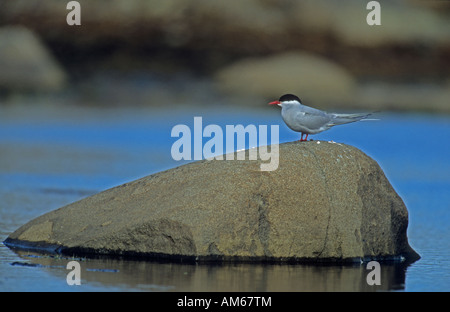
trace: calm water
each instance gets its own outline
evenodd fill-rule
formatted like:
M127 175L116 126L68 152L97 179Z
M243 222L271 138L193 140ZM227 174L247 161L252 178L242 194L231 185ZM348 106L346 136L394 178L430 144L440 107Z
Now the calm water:
M378 114L381 120L341 126L313 137L322 140L332 140L356 146L378 161L389 179L408 207L410 221L408 231L410 245L422 256L420 260L408 266L397 264L381 264L381 286L369 286L366 282L367 270L363 265L347 266L265 265L238 264L234 265L197 265L99 259L77 259L81 265L81 286L70 286L66 284L67 264L72 259L40 255L27 252L14 252L0 243L0 291L127 291L132 290L155 291L349 291L399 290L410 291L450 291L450 215L450 116L438 116L394 114ZM202 116L204 127L208 124L256 124L280 124L280 143L298 139L298 134L291 132L282 122L277 108L262 111L230 109L206 110L202 108L186 110L178 108L173 112L151 109L109 109L39 106L0 107L0 241L26 222L44 213L116 185L182 164L171 159L170 147L176 139L170 136L172 127L180 123L193 127L193 116Z

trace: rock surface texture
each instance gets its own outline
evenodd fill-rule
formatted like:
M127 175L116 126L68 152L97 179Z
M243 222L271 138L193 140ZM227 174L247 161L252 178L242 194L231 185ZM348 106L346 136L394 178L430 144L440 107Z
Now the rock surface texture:
M51 212L32 220L10 235L4 243L10 247L35 248L71 255L139 256L172 260L219 261L341 262L374 259L382 260L403 259L413 261L420 258L409 245L407 238L408 212L402 200L395 191L376 162L358 149L347 145L320 141L283 143L279 145L279 168L274 171L260 171L260 160L203 160L151 175L102 192Z

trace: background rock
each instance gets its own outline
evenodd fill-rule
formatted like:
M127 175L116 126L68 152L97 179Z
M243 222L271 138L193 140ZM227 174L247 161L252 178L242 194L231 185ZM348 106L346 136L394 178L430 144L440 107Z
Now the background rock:
M37 36L29 30L23 27L2 27L0 31L0 88L17 90L50 91L54 91L62 88L66 81L66 75L63 70Z
M93 255L162 257L172 259L213 260L338 261L358 261L362 259L400 259L415 260L419 257L408 244L406 233L408 222L407 209L376 162L354 147L341 144L316 141L280 144L280 167L273 172L260 171L260 161L228 161L222 160L200 161L155 174L102 192L36 218L12 233L4 243L11 247L44 248L71 255Z
M217 74L216 78L219 89L226 93L248 96L279 99L281 89L286 93L300 94L305 104L313 99L317 105L333 102L342 104L351 101L356 86L352 75L347 72L344 68L326 59L307 53L285 53L272 56L242 60L225 68Z
M394 88L400 101L416 90L427 90L429 85L433 85L433 98L439 99L447 96L446 85L450 71L449 2L403 1L381 1L381 26L370 26L366 24L367 3L356 0L343 0L338 3L328 0L309 1L275 0L222 1L194 0L190 1L178 0L81 1L81 26L66 25L67 4L56 0L18 0L14 1L1 1L0 26L22 25L36 33L64 67L71 80L68 96L82 94L81 103L98 103L108 105L129 105L129 98L136 97L132 104L153 105L165 97L156 92L149 96L148 91L164 83L163 94L172 94L178 92L180 79L190 89L194 85L200 88L192 93L205 93L213 95L203 101L182 97L179 103L214 103L222 100L212 85L197 84L192 80L209 81L239 62L258 62L261 58L279 55L288 52L309 53L343 68L356 84L356 91L350 101L343 99L336 102L328 99L333 97L332 91L310 92L317 107L334 106L365 109L422 110L449 112L450 107L441 101L427 104L413 96L408 102L397 103L388 97L369 98L365 91L385 85L381 93L386 94ZM118 88L123 94L112 101L85 91L86 84L93 90L101 89L111 74L120 77L134 75L130 81L139 86L145 85L139 94L129 82ZM270 89L278 96L288 92L278 83ZM238 99L239 105L260 102L261 94L258 98ZM242 93L229 92L222 102L231 103L228 98L241 97ZM298 94L307 88L300 84L293 93ZM308 76L315 76L315 70L308 67ZM98 77L106 77L104 83L99 83ZM292 64L293 72L302 71ZM21 88L13 85L7 88L15 90ZM152 79L139 79L149 75Z

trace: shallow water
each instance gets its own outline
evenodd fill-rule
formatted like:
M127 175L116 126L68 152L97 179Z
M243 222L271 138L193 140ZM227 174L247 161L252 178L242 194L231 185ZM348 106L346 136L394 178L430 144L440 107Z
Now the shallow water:
M228 265L203 265L103 259L75 259L81 264L81 286L68 286L66 265L72 258L48 256L27 252L15 252L0 243L0 291L241 291L375 291L379 290L432 291L450 291L450 231L448 226L450 202L450 116L394 114L378 114L379 121L350 124L313 136L316 140L332 140L356 146L376 160L408 207L410 221L408 231L410 245L422 256L420 260L408 266L400 264L381 264L381 286L369 286L365 280L369 272L364 265L334 266L240 264ZM214 109L195 108L167 111L148 108L119 109L37 106L0 107L0 241L26 222L42 214L103 190L153 173L183 164L172 159L170 151L175 138L171 138L171 128L177 124L185 124L193 128L193 116L203 116L203 125L214 124L222 126L229 124L280 125L280 142L297 140L299 135L292 132L283 124L277 108L257 111L218 108Z

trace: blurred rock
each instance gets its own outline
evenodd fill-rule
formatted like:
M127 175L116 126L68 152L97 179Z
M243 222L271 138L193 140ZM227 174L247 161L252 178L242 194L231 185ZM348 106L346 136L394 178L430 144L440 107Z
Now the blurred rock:
M376 162L358 149L347 145L318 141L285 143L279 145L279 168L274 171L260 171L261 160L202 160L152 175L102 192L48 213L25 224L8 237L4 244L11 247L39 249L70 255L136 256L176 260L185 259L193 261L243 261L358 262L369 259L414 261L420 257L409 245L407 237L408 213L402 200L395 191Z
M374 110L395 111L419 111L433 113L450 113L450 107L449 103L450 95L450 83L440 85L436 84L391 84L380 82L371 82L373 83L361 84L355 94L354 99L359 99L359 103L362 103L366 108L370 108Z
M385 45L413 45L422 43L428 45L449 43L450 24L449 20L433 11L406 1L380 1L381 26L368 26L365 18L370 11L365 8L369 1L363 2L356 0L333 1L327 0L316 0L314 1L295 1L292 9L293 21L299 28L307 28L314 32L331 33L341 41L352 46L360 46L375 47Z
M73 69L88 64L98 66L105 64L118 66L123 61L121 68L154 68L171 69L183 67L193 71L207 72L215 71L225 64L242 57L257 56L295 50L302 50L320 54L345 65L348 70L359 75L392 75L403 77L422 72L422 76L435 77L448 73L450 62L446 55L450 48L449 19L433 10L405 1L382 2L381 26L370 26L366 24L367 3L356 0L345 0L337 2L326 0L310 1L270 0L226 1L194 0L190 1L178 0L144 0L114 1L102 0L83 2L81 6L82 10L81 26L67 26L65 17L69 11L57 0L17 0L3 2L0 14L0 24L20 23L34 30L50 44L60 60Z
M58 64L46 48L35 34L26 28L20 26L12 27L0 27L0 88L8 90L33 91L52 91L57 90L64 86L66 79L66 75L63 70Z
M305 101L314 99L315 104L344 103L349 102L355 89L355 83L353 77L341 66L325 59L308 53L297 53L293 52L258 58L252 58L240 61L225 68L217 73L216 78L219 87L225 94L236 94L242 96L261 97L277 99L283 94L289 93L298 94Z

